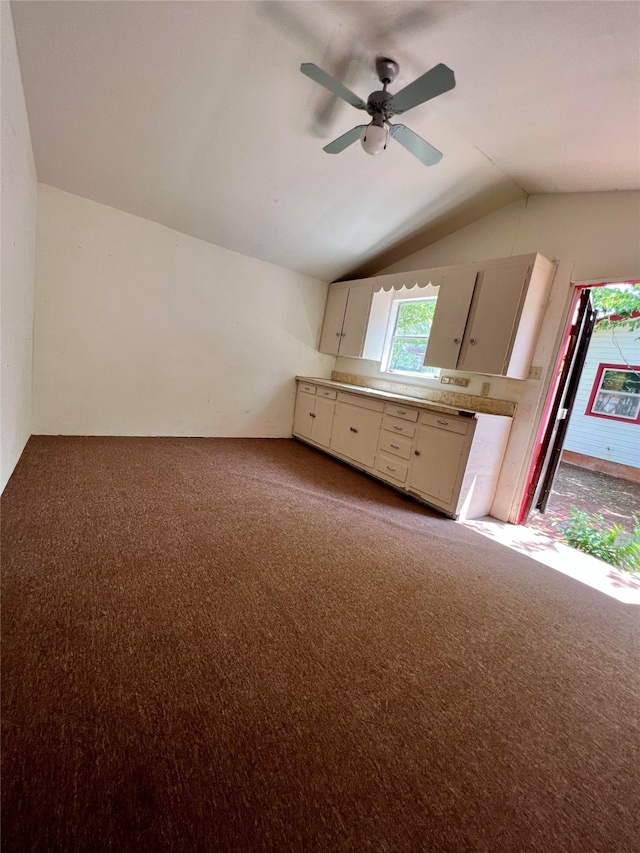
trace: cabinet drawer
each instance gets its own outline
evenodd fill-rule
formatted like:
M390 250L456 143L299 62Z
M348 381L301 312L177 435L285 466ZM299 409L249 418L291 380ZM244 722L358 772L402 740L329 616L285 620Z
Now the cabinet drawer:
M467 433L469 425L469 420L455 416L453 417L441 414L424 412L420 417L420 423L457 433L463 435Z
M408 463L405 463L396 458L382 454L378 454L375 467L377 471L387 478L393 479L403 483L406 481L408 470Z
M412 446L412 439L408 438L385 431L380 434L379 447L380 450L393 455L406 459L410 458Z
M399 405L386 403L384 408L385 414L410 421L416 422L418 419L418 410Z
M383 429L395 434L400 434L412 438L415 434L416 427L415 424L387 415L385 415L383 422Z
M311 384L303 383L299 383L298 387L299 391L309 394L316 394L316 386Z
M380 401L362 396L339 391L337 397L338 401L362 408L368 409L374 411L383 412L384 408L384 404Z
M318 387L317 392L317 396L320 397L332 400L335 400L337 396L337 392L334 390L322 387Z

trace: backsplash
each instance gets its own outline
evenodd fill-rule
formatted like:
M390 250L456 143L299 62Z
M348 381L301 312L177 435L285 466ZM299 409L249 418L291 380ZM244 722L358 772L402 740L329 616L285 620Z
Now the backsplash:
M514 416L517 406L515 402L445 390L434 389L382 379L337 371L332 371L331 379L337 382L394 393L429 401L487 414Z

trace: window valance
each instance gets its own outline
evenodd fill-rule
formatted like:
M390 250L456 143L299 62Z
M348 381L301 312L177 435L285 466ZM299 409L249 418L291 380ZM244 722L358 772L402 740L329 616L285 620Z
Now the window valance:
M430 285L436 287L440 286L441 270L422 270L405 273L399 273L377 276L374 280L373 290L376 292L384 291L388 292L392 290L398 291L405 288L410 290L414 288L424 288Z

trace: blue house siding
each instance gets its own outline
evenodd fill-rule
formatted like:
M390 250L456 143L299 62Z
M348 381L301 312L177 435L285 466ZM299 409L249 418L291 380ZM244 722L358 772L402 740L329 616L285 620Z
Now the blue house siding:
M597 326L592 337L564 444L564 449L611 462L640 468L640 425L617 420L595 417L585 414L600 364L640 365L640 343L636 339L640 333L623 329L599 331Z

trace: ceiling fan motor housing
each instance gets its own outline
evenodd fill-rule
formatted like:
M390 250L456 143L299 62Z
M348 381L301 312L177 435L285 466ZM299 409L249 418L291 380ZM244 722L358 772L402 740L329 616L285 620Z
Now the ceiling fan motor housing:
M381 124L393 116L396 111L393 104L393 96L389 93L383 90L372 92L368 99L367 106L367 112L373 119L375 124Z

